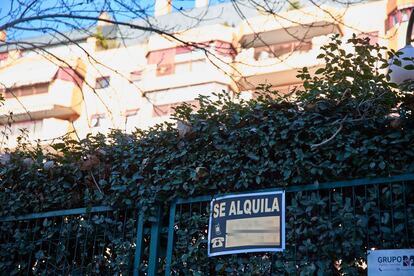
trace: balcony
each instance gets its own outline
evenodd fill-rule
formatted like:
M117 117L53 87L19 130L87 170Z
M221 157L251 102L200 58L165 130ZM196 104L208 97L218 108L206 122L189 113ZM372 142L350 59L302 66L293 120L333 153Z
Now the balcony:
M162 73L159 65L152 64L148 66L146 70L143 74L142 91L146 93L180 87L185 87L211 83L217 83L229 85L232 85L232 79L222 71L218 69L208 62L204 60L199 60L195 61L172 64L168 68L167 74Z
M0 123L7 122L9 113L13 113L13 121L17 121L36 120L46 118L52 118L69 119L80 116L80 106L82 102L82 98L80 86L82 82L72 69L58 66L49 62L48 63L42 62L35 64L30 62L29 64L19 64L0 70L0 81L3 85L2 93L6 100L0 111Z
M309 8L285 12L277 15L264 15L248 19L240 25L238 36L238 40L242 48L255 47L283 43L291 41L301 41L311 39L312 37L326 35L332 33L342 33L341 28L335 18L336 11L327 9L326 11L316 7L309 7Z
M305 67L311 68L311 72L315 70L323 64L323 60L318 60L317 57L321 52L319 47L329 40L328 36L319 36L304 42L303 45L297 45L293 41L290 50L286 50L288 43L264 46L253 48L245 49L237 56L236 63L237 70L239 74L239 82L244 90L254 89L257 85L267 83L273 86L281 86L301 82L296 77L298 69Z

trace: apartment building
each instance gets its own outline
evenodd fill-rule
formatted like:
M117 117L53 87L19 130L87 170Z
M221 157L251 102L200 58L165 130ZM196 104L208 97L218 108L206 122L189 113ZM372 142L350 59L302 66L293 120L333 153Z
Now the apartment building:
M338 34L345 39L355 33L360 36L369 36L372 42L396 47L397 34L388 42L387 37L392 32L400 34L399 26L388 23L396 10L403 14L414 1L369 1L363 4L352 5L347 8L307 6L298 10L286 10L274 15L269 15L257 9L240 5L240 10L235 9L231 1L209 6L208 0L197 0L193 9L184 13L171 11L171 0L157 0L155 4L155 16L150 19L154 25L170 30L178 39L100 21L90 32L72 31L65 33L65 38L47 35L28 39L25 49L3 43L0 47L0 81L5 102L0 109L0 123L9 140L3 139L3 146L13 147L22 127L30 140L41 139L45 144L69 132L76 137L84 138L88 133L107 133L111 128L131 132L137 127L145 129L169 119L174 107L184 102L197 106L196 98L201 95L214 97L212 93L224 91L232 95L240 93L245 97L254 97L255 88L260 84L266 83L283 92L301 83L296 77L296 70L305 66L315 70L322 64L316 58L320 48L332 34ZM40 52L35 47L42 47L47 52ZM110 18L108 14L102 13L102 18ZM138 24L143 23L138 20L131 23ZM406 20L400 15L400 22ZM181 43L191 41L190 45Z
M389 47L393 49L399 49L405 46L405 41L407 29L408 21L409 17L414 6L414 1L406 0L388 0L386 8L386 17L384 29L385 29L385 33L389 39Z

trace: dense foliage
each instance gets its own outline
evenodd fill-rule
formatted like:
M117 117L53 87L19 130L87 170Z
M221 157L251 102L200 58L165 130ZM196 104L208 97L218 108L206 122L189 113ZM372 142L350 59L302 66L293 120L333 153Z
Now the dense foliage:
M50 146L54 149L46 151L40 146L33 148L21 140L17 150L2 154L0 172L0 216L100 205L108 205L123 208L140 207L150 215L155 203L163 205L166 210L172 200L179 197L234 192L338 180L395 175L414 171L414 104L412 92L395 90L395 85L388 82L383 69L386 63L384 49L354 37L349 42L354 48L349 54L341 48L339 39L333 38L331 43L323 47L320 57L326 64L312 75L307 67L298 72L304 83L304 88L287 95L279 95L264 86L259 88L258 97L251 101L235 100L224 94L217 94L217 99L200 97L200 107L195 113L189 105L180 106L174 115L178 125L166 123L145 131L139 129L131 136L115 130L109 135L90 136L80 142L68 139ZM357 262L365 258L362 237L358 239L358 231L375 236L381 231L389 234L385 240L393 238L397 241L391 245L397 247L410 242L391 231L367 229L368 221L357 224L359 214L351 212L346 197L341 196L336 202L333 195L298 194L288 202L288 242L295 239L302 263L288 265L279 258L278 273L292 273L297 269L306 275L312 272L322 273L332 266L332 261L342 259L345 272L357 274ZM197 231L190 233L179 233L174 264L176 269L189 274L198 274L214 271L258 274L268 271L271 257L267 255L247 255L243 257L218 258L215 265L207 264L205 248L205 235ZM378 208L377 197L362 197L353 201L353 206L361 206L361 210L373 212ZM183 214L187 224L205 226L207 217L200 212L191 216ZM414 217L409 216L404 229L413 234ZM332 200L336 211L332 214L326 210L327 202ZM190 237L193 244L180 247L180 241ZM413 198L408 198L408 211L413 213ZM389 190L381 190L384 200L389 199ZM380 246L383 239L379 237L371 243ZM400 197L403 192L394 188L395 198ZM374 220L383 221L382 212ZM318 263L312 261L319 251ZM333 225L341 225L342 230L337 230Z

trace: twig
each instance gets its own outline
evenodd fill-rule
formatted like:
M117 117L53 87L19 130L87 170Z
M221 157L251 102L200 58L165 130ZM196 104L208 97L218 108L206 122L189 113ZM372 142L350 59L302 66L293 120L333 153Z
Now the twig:
M339 128L338 128L332 136L325 140L320 143L311 145L311 149L314 149L323 145L330 142L331 141L338 135L341 130L342 130L344 121L347 119L348 115L346 115L341 121Z
M103 194L103 193L98 184L92 172L90 170L90 174L92 178L94 183L101 194Z

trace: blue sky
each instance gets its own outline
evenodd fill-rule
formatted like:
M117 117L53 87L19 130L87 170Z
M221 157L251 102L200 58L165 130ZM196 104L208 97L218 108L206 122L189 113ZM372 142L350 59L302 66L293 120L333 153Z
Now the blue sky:
M189 9L194 7L195 0L173 0L173 6L178 9L178 8ZM4 17L8 12L10 10L10 6L13 1L11 0L0 0L0 17ZM43 3L41 4L46 7L52 5L57 2L59 1L57 0L40 0L38 1ZM140 1L136 1L143 5L145 5L150 4L155 2L155 0L138 0ZM209 2L211 6L212 5L219 3L221 3L231 1L229 0L210 0ZM31 3L33 1L31 0L20 0L23 2L27 3ZM76 0L78 1L73 1L76 2L87 2L88 0ZM92 1L94 0L89 0L91 2L102 2L98 0ZM17 1L14 1L14 4L17 5ZM124 1L127 2L129 1Z
M75 9L77 14L91 16L95 16L99 13L103 6L104 0L38 0L35 6L40 12L44 12L46 9L50 9L57 6L60 7L62 1L77 5ZM15 4L13 10L19 9L17 1L7 0L0 0L0 24L4 24L16 18L16 15L9 14L11 3ZM146 13L150 16L153 14L153 8L154 0L123 0L122 3L130 4L134 2L134 7L138 7L135 3L139 4L141 8L145 8ZM17 38L35 36L39 35L39 32L16 30L8 30L8 36L10 37ZM172 2L174 9L190 9L194 7L195 0L174 0ZM38 21L29 23L26 25L18 25L24 27L37 27L52 26L56 28L55 22L40 22ZM115 14L116 20L128 21L137 17L131 13L125 13L119 12ZM116 1L105 1L110 4L113 10L119 8L124 10L126 9L116 5ZM229 0L210 0L208 4L213 5L219 3L231 1ZM61 23L57 29L64 30L70 29L69 27L62 24ZM63 12L60 9L55 9L49 13ZM20 0L21 2L30 3L34 0ZM28 13L27 16L38 15L35 13ZM82 24L93 24L93 22L89 22L79 23Z

